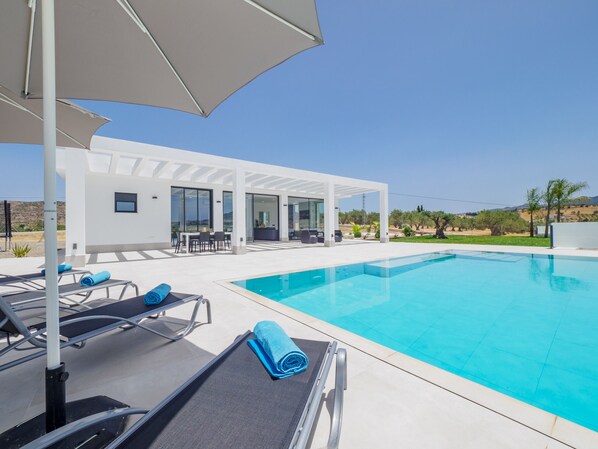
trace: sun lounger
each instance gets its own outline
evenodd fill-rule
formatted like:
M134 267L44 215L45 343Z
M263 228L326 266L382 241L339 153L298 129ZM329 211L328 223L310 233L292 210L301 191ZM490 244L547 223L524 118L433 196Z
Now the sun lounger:
M32 289L42 289L45 287L38 281L43 281L46 277L40 273L32 273L21 275L14 275L0 274L0 287L12 287L25 290ZM90 273L89 271L85 270L72 269L58 274L58 279L59 283L64 277L73 276L73 283L78 281L77 277L81 278L81 277Z
M161 303L153 306L146 306L143 296L138 296L67 315L60 319L61 348L70 347L82 348L87 340L97 336L119 328L137 327L172 341L176 341L184 337L201 323L195 321L200 304L206 303L207 309L207 322L211 324L211 311L209 301L201 295L196 295L177 293L170 293ZM38 323L27 326L17 314L10 304L0 297L0 332L4 332L7 337L7 346L0 351L0 357L13 350L34 349L40 349L33 353L0 366L1 371L41 356L45 354L46 343L44 337L46 329L45 323ZM142 324L145 319L162 316L167 310L195 300L195 305L190 319L183 329L171 335L165 334ZM23 337L11 344L10 337L15 335ZM22 348L23 344L28 344L29 348Z
M246 343L253 335L248 332L237 340L227 349L109 445L107 449L155 448L250 449L260 448L275 449L304 449L308 443L323 397L324 388L333 360L336 355L336 377L331 427L327 448L334 449L338 447L342 419L343 393L346 388L346 354L344 349L337 349L337 343L295 339L296 344L307 354L310 361L306 371L286 379L273 380ZM144 411L123 408L93 415L54 431L23 447L22 449L45 449L97 423Z
M87 428L82 432L76 433L66 438L61 443L60 448L100 449L112 441L124 431L127 426L129 415L122 415L117 419L102 422ZM144 410L132 409L128 405L105 396L94 396L72 401L66 403L66 422L70 423L98 413L125 408L132 412L144 412ZM0 448L15 449L19 448L34 440L43 436L46 428L45 413L42 413L0 434ZM82 441L85 442L82 446L78 446Z
M79 282L69 284L59 285L59 298L62 303L69 306L77 306L84 305L84 302L89 299L92 293L98 290L106 289L106 298L110 298L110 288L123 287L118 298L119 300L123 298L126 291L129 287L134 288L137 296L139 295L138 288L132 281L126 280L110 279L99 284L92 286L81 286ZM0 294L0 297L15 310L23 310L29 304L45 300L46 294L45 290L36 290L13 292L6 294Z

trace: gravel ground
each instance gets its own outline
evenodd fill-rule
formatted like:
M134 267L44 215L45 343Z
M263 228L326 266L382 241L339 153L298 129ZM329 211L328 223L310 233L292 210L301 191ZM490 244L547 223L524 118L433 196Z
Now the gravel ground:
M43 232L24 232L22 233L15 233L11 242L12 246L19 245L23 245L27 244L31 247L31 251L29 252L28 257L43 256L44 254L44 245ZM4 251L5 245L3 238L0 242L0 259L7 258L15 258L11 250ZM64 249L65 243L65 231L58 231L58 249Z

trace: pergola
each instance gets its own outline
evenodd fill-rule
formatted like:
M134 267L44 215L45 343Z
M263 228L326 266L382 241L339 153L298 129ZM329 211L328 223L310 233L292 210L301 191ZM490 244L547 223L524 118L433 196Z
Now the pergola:
M233 191L233 226L232 245L234 254L242 254L245 249L246 221L245 212L245 194L249 192L275 195L279 196L281 218L285 215L289 196L320 198L324 200L325 246L334 246L334 231L338 226L338 200L356 195L379 192L380 205L380 241L388 242L388 184L376 182L225 157L135 142L96 136L92 139L91 150L86 152L67 148L59 148L58 163L58 172L66 178L66 204L79 210L74 214L67 214L67 233L77 233L76 228L85 225L73 215L81 215L81 208L85 208L85 192L81 190L87 173L106 176L106 183L112 177L124 177L169 182L173 185L195 186L220 191ZM214 230L222 229L222 205L219 201L214 206ZM288 234L288 220L280 219L280 234L284 240ZM70 240L67 234L67 249Z

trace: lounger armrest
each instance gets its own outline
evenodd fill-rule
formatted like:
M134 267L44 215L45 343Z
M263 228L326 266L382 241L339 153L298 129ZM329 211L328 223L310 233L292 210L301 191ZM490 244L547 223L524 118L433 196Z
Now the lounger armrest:
M327 449L337 449L339 445L342 422L343 407L344 401L344 392L347 388L347 359L346 350L341 348L336 351L336 368L335 379L334 402L333 411L331 421L331 425L329 437L327 445Z
M139 414L144 414L149 411L145 409L127 408L120 408L107 411L88 416L68 424L42 436L22 447L21 449L45 449L61 441L77 432L81 431L89 427L108 420L130 415Z

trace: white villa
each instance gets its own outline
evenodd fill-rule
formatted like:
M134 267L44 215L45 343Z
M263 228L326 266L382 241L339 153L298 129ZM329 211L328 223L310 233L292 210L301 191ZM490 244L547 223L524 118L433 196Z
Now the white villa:
M90 151L62 148L58 150L57 172L66 180L66 257L71 260L89 253L171 248L173 231L194 232L207 230L231 232L233 254L244 254L247 241L260 240L286 241L298 238L302 229L323 232L325 246L333 246L335 233L338 228L338 205L340 199L372 192L379 192L380 228L380 241L388 242L388 184L241 160L141 143L95 136Z

